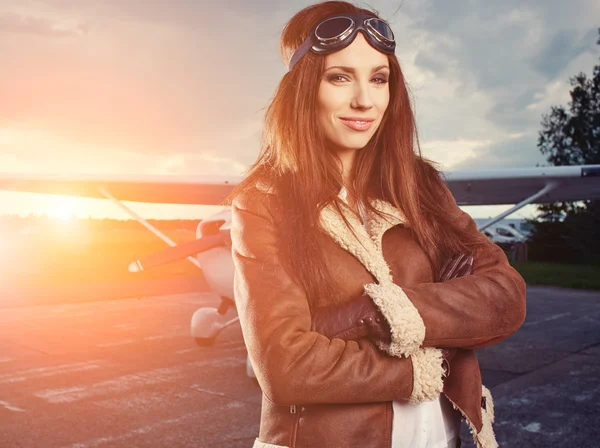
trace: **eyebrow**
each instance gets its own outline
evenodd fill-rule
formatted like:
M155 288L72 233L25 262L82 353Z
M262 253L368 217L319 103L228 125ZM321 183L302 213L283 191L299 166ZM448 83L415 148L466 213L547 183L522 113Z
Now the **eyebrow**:
M339 69L353 74L356 72L355 68L346 66L332 66L327 68L325 71L328 71L334 69ZM388 65L381 65L372 69L372 73L376 72L382 69L386 69L390 70Z

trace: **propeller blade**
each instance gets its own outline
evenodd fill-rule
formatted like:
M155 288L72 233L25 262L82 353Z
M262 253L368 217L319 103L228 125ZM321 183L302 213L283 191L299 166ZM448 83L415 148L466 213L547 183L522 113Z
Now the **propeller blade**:
M140 272L158 266L176 261L208 250L225 244L222 235L218 234L200 238L195 240L174 246L135 261L130 264L128 268L130 272Z

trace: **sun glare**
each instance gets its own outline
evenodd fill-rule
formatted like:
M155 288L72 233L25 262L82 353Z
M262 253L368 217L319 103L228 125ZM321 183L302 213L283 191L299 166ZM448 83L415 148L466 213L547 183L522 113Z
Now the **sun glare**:
M49 216L56 219L60 221L67 222L71 220L73 216L73 211L71 210L67 207L59 207L49 213Z
M57 220L58 221L68 223L66 222L71 222L74 218L76 213L75 206L73 202L72 198L57 198L53 203L50 208L48 212L48 216Z

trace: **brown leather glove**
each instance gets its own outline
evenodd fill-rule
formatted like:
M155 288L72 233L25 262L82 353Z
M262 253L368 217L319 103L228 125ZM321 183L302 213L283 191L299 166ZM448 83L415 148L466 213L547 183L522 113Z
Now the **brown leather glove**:
M447 260L445 264L442 267L436 279L436 282L444 282L454 278L470 275L473 264L473 254L460 254Z
M369 296L361 296L342 305L321 308L313 315L312 330L324 335L331 339L336 338L356 341L365 337L374 342L382 341L389 343L390 335L389 325ZM457 352L457 348L443 348L442 353L443 378L449 377L451 361Z
M379 340L390 341L390 329L386 320L370 297L365 295L362 295L358 297L340 305L336 305L319 308L313 311L312 320L312 330L324 335L331 339L336 338L347 340L357 340L365 338L375 341Z

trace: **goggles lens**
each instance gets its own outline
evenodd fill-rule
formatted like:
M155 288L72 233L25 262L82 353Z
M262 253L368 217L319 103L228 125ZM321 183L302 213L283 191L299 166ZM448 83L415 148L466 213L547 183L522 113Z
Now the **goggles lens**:
M315 35L321 40L327 40L334 39L340 36L345 33L348 29L352 27L354 22L350 18L346 17L337 17L330 19L326 20L317 27L315 31Z
M366 25L386 40L392 42L394 41L394 35L391 29L387 23L380 19L376 18L371 18L366 21Z

